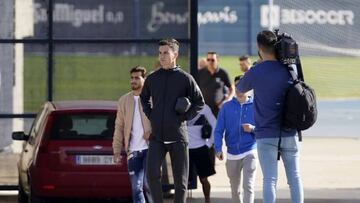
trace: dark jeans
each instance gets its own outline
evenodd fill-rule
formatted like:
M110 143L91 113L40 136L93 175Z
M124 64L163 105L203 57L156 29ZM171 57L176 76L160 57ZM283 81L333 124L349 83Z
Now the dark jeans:
M145 203L145 200L144 191L145 193L149 203L153 202L151 197L150 192L148 185L148 182L145 175L146 169L146 163L147 151L149 150L143 150L141 151L136 151L129 153L128 158L128 168L130 180L132 188L133 202L136 203Z
M147 160L147 175L150 189L154 202L159 203L163 203L163 197L161 179L161 166L165 158L166 153L169 152L171 160L174 181L175 189L175 196L174 203L186 203L186 194L188 182L189 168L189 160L188 143L182 142L177 142L169 144L165 144L157 141L151 140L149 144L149 148Z

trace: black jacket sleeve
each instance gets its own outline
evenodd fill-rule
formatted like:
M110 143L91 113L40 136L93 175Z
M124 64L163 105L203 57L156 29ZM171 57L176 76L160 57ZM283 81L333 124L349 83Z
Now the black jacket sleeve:
M143 109L143 111L150 121L150 116L152 108L151 109L151 104L150 97L151 99L151 94L149 86L150 81L148 80L150 79L146 79L144 83L144 85L142 91L140 95L141 102Z
M189 80L190 84L187 91L188 97L191 102L191 106L189 110L185 113L184 118L185 120L189 120L193 119L196 115L198 115L201 110L203 109L205 102L199 87L194 79L190 74L189 76Z

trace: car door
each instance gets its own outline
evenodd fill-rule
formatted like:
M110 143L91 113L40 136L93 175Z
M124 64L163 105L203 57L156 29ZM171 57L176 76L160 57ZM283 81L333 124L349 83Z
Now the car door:
M18 165L19 169L19 180L21 184L26 192L29 192L28 177L28 172L29 168L31 165L35 155L41 137L39 133L40 133L40 129L42 129L45 124L44 123L45 118L48 113L49 109L49 105L45 104L40 110L35 119L29 132L29 138L24 144L23 150L21 153L19 163Z

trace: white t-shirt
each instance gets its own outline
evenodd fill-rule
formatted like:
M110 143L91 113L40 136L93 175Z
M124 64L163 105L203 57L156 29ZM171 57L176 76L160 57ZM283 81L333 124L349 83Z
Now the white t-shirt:
M187 122L188 135L189 139L189 149L193 149L201 147L205 145L206 145L210 147L214 142L214 132L216 125L216 119L208 105L205 105L204 107L197 116ZM201 137L201 133L202 125L194 125L194 123L198 120L201 115L204 115L207 120L211 126L212 128L212 133L210 138L208 139L204 139Z
M256 149L252 149L252 150L245 152L241 154L235 155L228 153L227 154L227 159L230 160L238 160L242 159L248 155L252 154L256 155L254 156L257 157L257 151Z
M148 148L148 146L146 142L143 137L144 133L144 129L142 123L141 117L140 115L139 100L139 96L134 96L134 110L132 126L131 133L131 137L130 141L129 150L130 152L143 150Z

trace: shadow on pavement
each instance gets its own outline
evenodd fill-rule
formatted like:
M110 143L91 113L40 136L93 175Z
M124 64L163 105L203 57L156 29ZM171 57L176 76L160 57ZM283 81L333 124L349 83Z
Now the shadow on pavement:
M358 200L354 200L334 199L307 199L306 198L305 203L359 203L360 201ZM78 201L80 200L75 200L73 201L66 201L66 203L116 203L120 203L124 201L116 201L96 200L86 200ZM4 195L0 196L0 202L3 203L16 203L17 201L17 197L16 195L12 196L2 196ZM228 198L212 198L212 203L232 203L232 201ZM188 198L186 203L203 203L205 199L201 198ZM279 199L278 198L277 203L288 203L291 201L288 199ZM171 203L174 201L171 199L165 199L165 203ZM257 199L256 198L255 203L262 203L262 199Z

